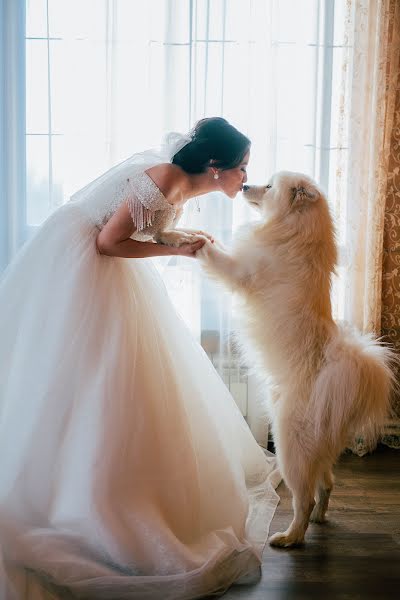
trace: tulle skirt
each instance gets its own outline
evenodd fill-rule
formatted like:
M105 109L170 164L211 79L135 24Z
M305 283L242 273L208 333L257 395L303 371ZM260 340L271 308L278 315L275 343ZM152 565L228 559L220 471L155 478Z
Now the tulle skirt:
M150 259L131 260L99 255L95 242L98 231L78 205L70 203L57 210L20 252L3 277L0 292L0 599L45 600L60 598L167 600L189 599L223 592L231 583L260 564L262 551L278 499L269 478L275 462L259 448L223 382L172 306L161 279Z

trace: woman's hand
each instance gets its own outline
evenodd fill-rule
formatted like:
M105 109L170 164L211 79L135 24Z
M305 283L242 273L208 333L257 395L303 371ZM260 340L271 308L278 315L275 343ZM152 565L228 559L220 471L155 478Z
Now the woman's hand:
M196 256L196 252L201 249L206 242L206 238L202 238L204 239L200 239L193 243L187 243L182 245L175 249L175 254L179 256L183 256L190 257L194 258Z

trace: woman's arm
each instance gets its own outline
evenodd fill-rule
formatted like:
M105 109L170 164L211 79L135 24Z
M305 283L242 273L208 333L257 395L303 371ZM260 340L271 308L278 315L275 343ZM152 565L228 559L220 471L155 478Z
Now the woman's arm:
M172 247L150 242L142 242L130 239L130 236L134 233L136 229L131 216L128 205L124 202L109 220L104 227L99 233L96 240L97 248L100 254L111 256L129 258L140 258L156 256L177 255L195 257L195 252L203 246L205 240L200 240L193 243L185 244L179 247Z

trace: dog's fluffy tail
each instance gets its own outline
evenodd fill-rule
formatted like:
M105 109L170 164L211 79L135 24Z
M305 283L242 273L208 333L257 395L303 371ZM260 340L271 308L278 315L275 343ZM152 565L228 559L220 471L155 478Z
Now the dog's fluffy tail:
M344 328L338 328L337 332L328 343L325 349L323 365L317 378L313 391L309 408L319 436L325 435L334 446L345 445L351 435L361 432L370 440L376 440L390 412L391 393L395 385L393 367L397 359L395 354L391 349L370 336L348 331Z

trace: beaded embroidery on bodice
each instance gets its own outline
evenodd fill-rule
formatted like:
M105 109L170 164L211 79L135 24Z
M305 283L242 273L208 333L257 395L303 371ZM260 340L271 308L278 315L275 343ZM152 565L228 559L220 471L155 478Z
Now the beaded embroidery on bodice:
M158 232L172 228L180 214L166 199L159 188L145 171L149 166L140 165L141 167L131 169L117 184L113 182L103 184L94 196L77 202L98 228L102 229L123 202L127 202L136 230L132 235L132 239L144 240L154 238Z
M126 199L134 223L136 227L136 231L131 237L135 239L144 239L154 237L161 231L171 228L175 223L177 215L175 208L166 199L158 187L146 172L142 172L136 175L134 179L129 181L131 188L131 192Z

